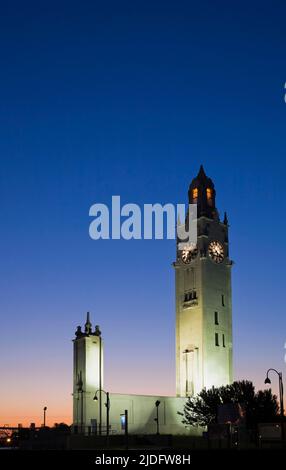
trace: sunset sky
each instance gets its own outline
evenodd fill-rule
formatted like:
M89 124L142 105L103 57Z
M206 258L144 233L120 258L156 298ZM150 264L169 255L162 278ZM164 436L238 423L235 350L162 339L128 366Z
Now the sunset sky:
M22 2L12 1L1 4L0 27L1 60L0 89L0 198L1 220L0 269L1 355L0 424L41 424L43 406L47 406L48 424L63 421L71 424L72 404L72 341L77 324L84 324L86 311L90 311L93 324L100 324L105 346L105 389L114 392L171 395L175 394L175 311L173 262L175 258L175 241L114 240L94 241L89 236L89 207L97 201L110 205L112 195L120 195L123 203L186 203L189 184L202 164L215 183L220 214L227 210L230 224L230 254L235 263L233 270L233 319L235 379L252 379L257 387L263 387L266 369L272 367L285 372L286 317L285 312L285 170L286 105L284 99L286 72L285 2L169 1L76 1Z

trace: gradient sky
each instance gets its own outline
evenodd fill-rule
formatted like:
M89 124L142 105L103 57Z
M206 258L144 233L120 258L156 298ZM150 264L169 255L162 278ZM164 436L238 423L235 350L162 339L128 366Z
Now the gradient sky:
M29 2L12 1L1 4L0 27L1 68L0 81L0 196L1 218L0 270L1 353L0 424L41 423L43 405L48 406L49 423L71 420L72 364L72 340L76 326L85 321L85 311L90 310L93 323L100 324L105 342L105 388L113 392L175 394L175 335L174 275L171 264L175 256L175 241L94 241L89 238L89 207L96 202L110 203L112 195L120 195L123 203L186 203L188 186L202 164L216 185L218 209L229 213L231 258L236 262L233 271L233 316L235 377L251 379L262 388L266 369L273 366L285 373L284 348L286 337L285 302L285 174L286 168L284 83L286 79L286 60L285 2L171 1L69 1Z

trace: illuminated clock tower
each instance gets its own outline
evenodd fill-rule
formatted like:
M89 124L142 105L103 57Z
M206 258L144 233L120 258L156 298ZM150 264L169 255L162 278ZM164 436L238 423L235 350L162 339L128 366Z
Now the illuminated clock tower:
M231 272L232 262L229 257L228 222L226 214L223 221L220 220L215 201L216 193L212 180L207 177L202 166L197 176L193 180L189 189L189 204L197 204L197 228L198 234L196 247L186 250L180 250L177 245L177 258L174 264L176 283L176 390L177 396L191 396L201 391L203 387L221 386L232 382L233 378L232 353L232 309L231 286Z

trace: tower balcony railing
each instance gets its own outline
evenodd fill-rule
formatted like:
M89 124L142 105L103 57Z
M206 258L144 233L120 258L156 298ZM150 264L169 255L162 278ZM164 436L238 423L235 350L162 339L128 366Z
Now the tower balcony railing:
M193 300L189 301L185 301L183 304L183 308L185 309L194 307L198 306L198 300Z

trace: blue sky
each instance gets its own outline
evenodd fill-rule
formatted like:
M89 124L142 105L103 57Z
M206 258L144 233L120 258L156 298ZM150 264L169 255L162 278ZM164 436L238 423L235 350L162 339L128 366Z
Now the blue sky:
M120 195L123 202L146 203L187 202L188 186L202 164L216 185L218 209L229 214L231 256L235 262L233 273L234 356L237 378L249 378L262 387L265 369L272 366L285 371L284 349L286 326L284 307L285 261L285 119L284 84L286 80L284 2L194 2L190 1L118 2L12 2L1 6L0 30L1 58L0 91L0 196L1 218L0 272L1 346L1 376L6 379L0 396L7 404L7 419L36 419L44 400L49 403L53 420L69 419L71 384L71 341L76 325L84 320L85 311L90 310L93 322L100 324L106 344L106 387L113 391L174 394L174 275L171 265L175 255L175 244L171 241L94 241L89 238L89 207L96 202L110 203L112 195ZM16 401L20 389L24 392L22 402Z

